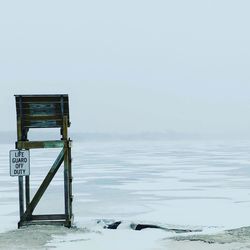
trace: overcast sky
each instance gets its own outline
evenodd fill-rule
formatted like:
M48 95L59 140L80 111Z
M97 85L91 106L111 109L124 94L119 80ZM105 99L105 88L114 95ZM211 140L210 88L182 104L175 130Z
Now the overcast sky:
M250 135L250 34L249 30L250 18L250 0L153 0L129 0L123 1L113 0L69 1L57 0L29 1L21 0L13 1L9 0L0 2L0 51L1 119L0 130L16 130L15 119L14 94L66 93L70 94L70 105L72 130L82 132L134 132L153 131L160 132L171 130L188 133L238 135Z

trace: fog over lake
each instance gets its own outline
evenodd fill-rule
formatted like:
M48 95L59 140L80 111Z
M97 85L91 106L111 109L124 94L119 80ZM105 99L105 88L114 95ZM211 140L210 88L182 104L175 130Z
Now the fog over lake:
M71 2L58 0L38 2L13 0L0 3L0 27L1 31L0 48L0 73L1 96L0 102L2 119L0 130L15 130L14 94L68 93L70 97L72 125L72 131L102 133L129 133L173 131L179 133L194 134L217 137L249 137L250 118L249 114L250 108L249 44L250 36L247 31L250 20L248 11L250 3L246 0L236 2L231 0L207 1L190 0L166 1L142 1L142 0L119 2L112 0L83 2L78 0Z

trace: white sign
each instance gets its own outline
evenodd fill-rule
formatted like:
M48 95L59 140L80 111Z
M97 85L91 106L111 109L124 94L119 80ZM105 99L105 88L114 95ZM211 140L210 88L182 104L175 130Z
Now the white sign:
M30 154L29 150L12 150L9 152L10 160L10 176L26 176L30 175Z

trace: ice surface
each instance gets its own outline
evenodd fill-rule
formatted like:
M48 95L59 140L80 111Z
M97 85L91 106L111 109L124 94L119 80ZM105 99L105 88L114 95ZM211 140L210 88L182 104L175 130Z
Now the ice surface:
M250 142L220 142L180 141L176 142L154 141L104 141L94 142L73 143L74 206L75 224L77 228L68 230L56 228L36 227L32 230L28 228L15 231L18 220L18 202L17 179L9 176L8 150L13 149L12 145L0 144L0 217L1 221L0 230L0 249L15 242L10 246L14 249L27 249L56 247L60 249L157 249L166 249L167 244L178 247L179 242L165 241L176 234L158 229L147 229L140 231L134 231L128 226L132 223L149 223L169 228L202 228L205 235L219 232L223 234L222 230L237 228L250 225L250 219L248 215L250 210ZM41 182L56 156L59 150L32 150L31 155L31 181L33 194ZM63 211L63 203L62 172L59 172L35 213L59 213ZM102 219L123 221L117 230L106 230L97 221ZM19 236L30 231L34 232L28 238ZM18 241L14 242L17 234ZM40 235L36 241L36 234Z

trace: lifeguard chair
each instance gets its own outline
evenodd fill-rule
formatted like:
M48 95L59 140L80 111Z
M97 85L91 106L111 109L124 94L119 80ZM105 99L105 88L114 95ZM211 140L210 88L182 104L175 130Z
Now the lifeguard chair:
M62 148L62 149L37 191L30 201L30 176L18 176L19 188L19 197L20 219L18 226L19 228L25 225L36 224L56 224L63 225L67 227L71 227L73 221L72 206L73 197L72 194L72 176L71 141L68 136L68 127L70 126L69 113L69 102L68 95L63 94L61 95L15 95L17 118L17 135L16 150L26 150L44 148ZM33 212L50 183L60 167L64 163L64 214L50 214L34 215ZM37 128L41 129L48 128L59 128L61 137L57 140L37 141L29 141L28 136L30 129L35 129Z

